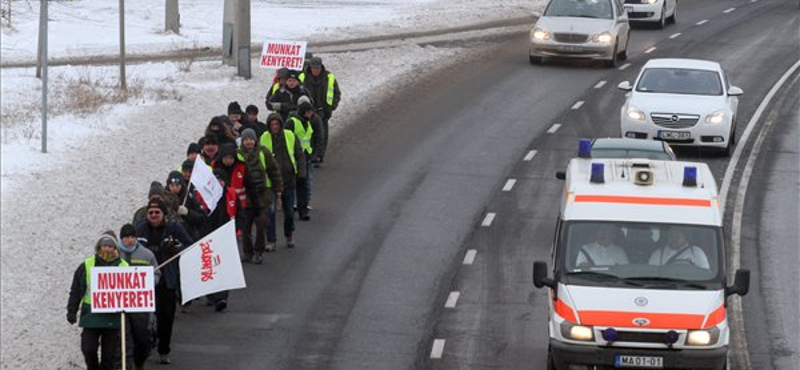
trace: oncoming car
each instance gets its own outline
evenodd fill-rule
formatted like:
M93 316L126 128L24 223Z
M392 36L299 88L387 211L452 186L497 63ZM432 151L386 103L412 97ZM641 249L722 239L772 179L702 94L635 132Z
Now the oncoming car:
M675 23L677 19L677 0L625 0L624 6L630 21L633 22L653 22L657 28L664 28L667 22L671 23Z
M712 61L689 59L653 59L645 63L633 86L627 80L618 85L621 90L629 92L620 112L621 130L622 136L627 138L664 140L675 146L699 146L719 149L729 156L735 142L735 135L738 104L738 97L744 93L740 88L731 85L720 64Z
M620 0L551 0L541 16L540 16L530 34L529 60L531 64L540 64L545 57L558 57L581 58L604 61L606 67L614 67L618 61L627 59L628 44L630 28L627 16Z
M668 143L663 141L651 141L620 138L597 138L592 141L591 154L591 158L641 158L655 160L676 160L676 156Z

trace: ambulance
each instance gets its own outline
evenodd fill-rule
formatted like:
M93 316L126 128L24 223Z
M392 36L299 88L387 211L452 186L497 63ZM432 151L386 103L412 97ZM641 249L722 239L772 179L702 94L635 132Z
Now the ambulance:
M729 286L726 277L723 219L716 182L708 166L703 163L624 158L620 159L591 159L590 141L580 141L579 156L570 161L566 171L557 174L565 183L552 251L552 272L544 261L535 261L533 267L533 281L536 288L549 288L549 343L547 368L560 370L637 369L726 369L730 332L725 299L732 294L745 295L749 288L749 270L737 270L733 284Z

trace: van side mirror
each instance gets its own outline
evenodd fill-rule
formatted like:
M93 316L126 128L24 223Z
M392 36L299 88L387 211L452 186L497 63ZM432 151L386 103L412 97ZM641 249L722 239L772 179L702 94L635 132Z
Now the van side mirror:
M630 91L632 90L632 86L629 81L622 81L618 86L619 89L623 91Z
M741 88L734 86L732 86L728 91L728 95L731 96L739 96L743 95L743 91Z
M726 297L733 294L737 294L741 296L745 295L749 292L750 278L750 271L746 269L740 269L735 272L734 284L725 288L725 293Z
M561 180L565 180L566 176L566 172L564 171L557 171L556 174L556 178Z
M555 281L547 277L548 274L547 263L542 261L535 261L533 264L533 282L535 287L540 288L546 286L555 289Z

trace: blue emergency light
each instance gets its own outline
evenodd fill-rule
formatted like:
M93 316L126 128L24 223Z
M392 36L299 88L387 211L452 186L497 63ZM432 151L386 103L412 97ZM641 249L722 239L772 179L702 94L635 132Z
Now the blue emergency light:
M578 156L580 158L590 158L591 156L591 148L592 144L590 140L586 139L580 139L579 141Z
M603 339L607 341L608 342L613 342L617 341L618 337L618 332L613 328L607 328L601 332L602 334Z
M679 338L679 333L678 333L674 330L670 330L665 333L665 337L664 340L666 344L671 345L677 342Z
M685 166L684 169L683 186L692 187L697 187L697 168L693 166Z
M604 164L602 163L592 163L591 168L591 173L590 182L595 183L604 183Z

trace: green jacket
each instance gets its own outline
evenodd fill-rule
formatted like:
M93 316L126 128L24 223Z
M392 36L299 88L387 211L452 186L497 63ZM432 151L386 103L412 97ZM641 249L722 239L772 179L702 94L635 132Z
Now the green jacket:
M120 315L117 313L91 313L91 304L85 302L84 298L90 286L87 284L90 277L87 277L88 265L93 262L95 266L128 266L128 263L119 258L109 263L102 260L96 255L88 258L78 266L74 274L67 308L67 316L75 315L80 305L80 319L78 323L80 327L87 328L95 328L116 329L120 329Z

